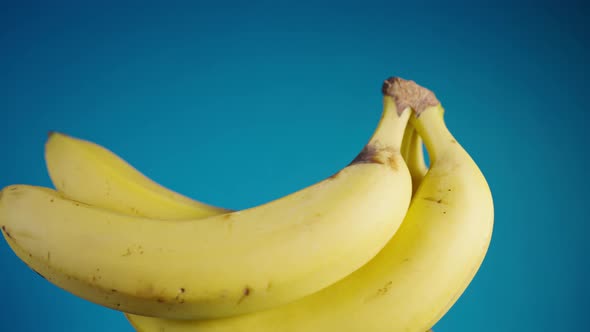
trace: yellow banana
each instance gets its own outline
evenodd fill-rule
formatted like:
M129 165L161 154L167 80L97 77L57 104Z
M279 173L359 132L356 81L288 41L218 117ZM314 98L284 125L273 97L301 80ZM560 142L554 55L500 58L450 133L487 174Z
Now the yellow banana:
M179 319L194 319L229 316L275 307L295 300L324 288L348 275L374 257L397 230L407 210L411 193L411 178L399 151L401 140L409 115L408 109L396 107L397 89L389 89L385 95L383 113L377 129L364 149L347 167L321 182L267 204L241 211L192 220L166 221L126 215L68 199L58 192L45 188L21 185L7 187L2 191L0 201L0 222L5 239L20 259L58 286L76 295L99 304L129 313Z
M297 301L272 309L229 318L195 321L183 321L127 315L132 325L140 332L164 331L169 332L324 332L328 331L351 332L418 332L428 330L447 312L471 281L485 257L493 229L493 201L487 182L477 166L448 130L442 117L443 109L434 95L430 91L414 85L412 95L421 96L409 104L419 116L412 116L411 120L417 131L424 140L431 160L430 168L417 191L402 225L396 234L376 257L351 275L329 287Z
M407 165L412 178L413 195L417 191L422 179L425 175L428 169L425 162L422 144L422 140L411 124L408 124L405 132L401 150L402 155Z
M55 188L65 196L87 204L112 210L131 215L173 220L177 219L202 218L230 212L230 210L216 207L193 200L161 186L145 176L125 161L107 149L94 143L55 132L51 132L45 146L45 158L48 171Z

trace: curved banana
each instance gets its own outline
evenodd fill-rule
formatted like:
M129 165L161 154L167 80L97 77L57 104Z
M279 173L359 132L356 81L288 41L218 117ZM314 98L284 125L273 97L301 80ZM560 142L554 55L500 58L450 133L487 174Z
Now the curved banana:
M411 194L411 178L399 151L403 133L410 114L409 110L396 108L396 89L384 95L384 108L380 123L364 150L345 168L321 182L267 204L241 211L195 220L166 221L130 216L90 206L67 198L55 191L45 188L21 185L4 188L0 201L0 223L5 239L20 259L58 286L76 295L96 303L128 313L179 319L194 319L229 316L270 308L293 301L326 287L348 275L373 258L397 230L408 208Z
M174 220L179 219L202 218L230 212L229 210L212 206L196 201L163 187L145 176L124 160L107 149L97 144L60 133L51 132L45 146L45 160L50 177L56 189L65 196L87 204L112 210L131 215Z
M140 332L164 331L171 332L321 332L328 331L351 332L361 331L374 332L418 332L428 330L444 315L472 280L483 260L491 239L493 224L493 202L486 180L466 151L460 146L445 125L442 115L443 110L433 93L416 85L414 94L421 97L410 104L419 116L412 116L411 121L424 141L431 159L430 168L413 199L405 219L397 233L374 259L346 278L333 285L307 297L280 307L245 315L221 319L196 321L182 321L127 315L132 325Z

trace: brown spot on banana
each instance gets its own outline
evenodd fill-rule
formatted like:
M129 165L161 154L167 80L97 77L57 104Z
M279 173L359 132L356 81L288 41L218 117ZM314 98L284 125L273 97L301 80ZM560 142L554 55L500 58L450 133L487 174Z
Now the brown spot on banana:
M377 290L374 294L365 299L364 302L366 303L375 299L388 293L392 285L392 281L389 281L385 283L384 286L378 289Z
M382 295L386 294L389 290L392 284L392 281L388 281L382 288L378 289L377 294L378 295Z
M398 165L397 161L395 157L397 152L394 148L390 147L376 147L374 143L368 143L363 149L353 160L349 165L350 166L355 164L364 163L375 163L384 165L389 167L393 170L398 170Z
M179 292L176 296L175 299L177 303L182 304L186 301L184 299L181 295L185 293L185 288L181 288L180 287Z
M126 253L122 254L121 256L125 257L126 256L130 256L131 254L132 253L130 248L127 248L127 249Z
M239 300L238 300L237 304L239 304L246 298L251 294L252 290L249 286L245 286L244 290L243 288L243 293Z
M425 197L424 200L434 202L439 204L448 205L444 200L443 202L443 199L431 197Z

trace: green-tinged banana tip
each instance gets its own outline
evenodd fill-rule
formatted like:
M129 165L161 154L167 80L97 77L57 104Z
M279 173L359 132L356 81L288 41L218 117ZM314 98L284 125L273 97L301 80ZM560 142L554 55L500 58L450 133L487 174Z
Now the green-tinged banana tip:
M432 91L419 85L412 80L408 80L398 77L390 77L384 81L382 88L382 92L384 95L392 97L399 113L403 112L407 107L412 108L417 116L427 108L438 105L440 103Z

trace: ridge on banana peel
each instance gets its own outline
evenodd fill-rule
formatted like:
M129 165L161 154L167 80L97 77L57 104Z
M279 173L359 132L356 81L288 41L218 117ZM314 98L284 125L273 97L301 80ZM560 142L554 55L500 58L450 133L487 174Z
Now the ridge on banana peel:
M142 216L152 218L174 220L201 218L227 213L231 210L213 206L188 198L158 184L144 175L124 160L107 149L97 144L56 132L51 132L45 145L45 157L48 173L56 189L66 197L91 205L130 215Z
M9 186L2 191L0 201L0 223L5 240L20 259L52 283L82 298L107 307L134 314L176 319L198 319L230 316L277 307L318 291L349 275L374 257L397 230L408 208L411 194L411 178L399 151L402 135L410 115L407 107L399 108L401 88L384 90L382 118L368 144L350 164L334 175L316 184L264 205L240 211L191 220L166 221L128 215L95 207L67 198L62 194L47 188L22 185Z
M228 318L196 321L183 321L128 315L128 319L138 331L197 332L275 332L318 332L331 331L354 332L359 331L382 332L421 332L429 329L445 314L461 295L472 280L482 263L491 239L493 224L493 200L486 181L478 167L449 131L443 119L443 109L433 93L420 87L422 98L411 105L414 111L411 122L424 141L431 160L429 171L422 180L400 229L375 258L344 279L318 292L296 301L273 309Z

